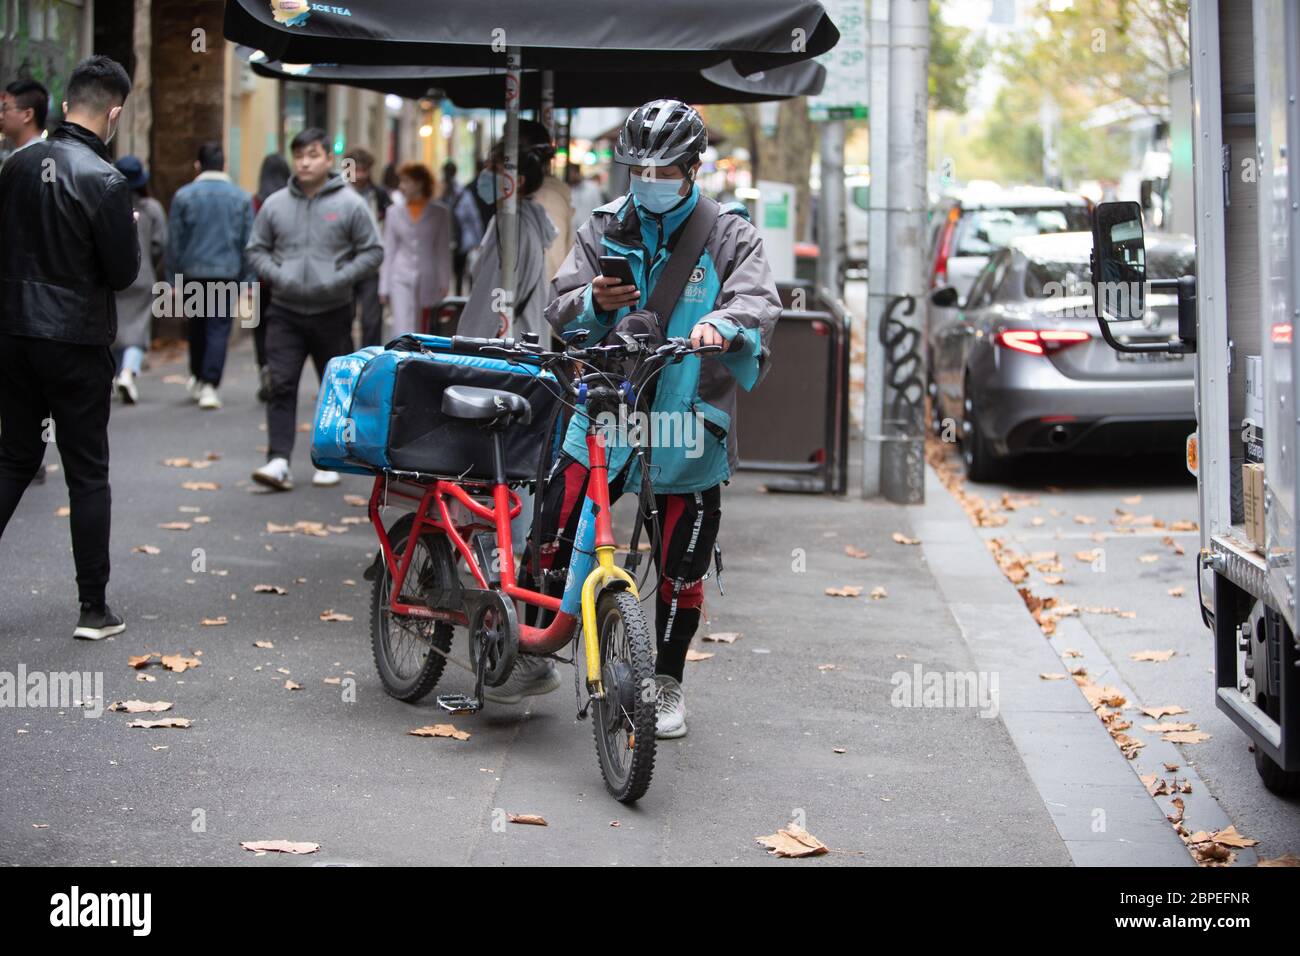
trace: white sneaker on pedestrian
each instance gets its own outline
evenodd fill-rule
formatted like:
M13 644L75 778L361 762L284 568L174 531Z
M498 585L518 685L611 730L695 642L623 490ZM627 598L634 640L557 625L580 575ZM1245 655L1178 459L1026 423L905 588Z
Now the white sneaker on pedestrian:
M549 659L530 655L519 655L510 675L502 685L492 688L485 688L483 693L486 700L500 704L517 704L526 696L542 695L556 690L562 683L553 661Z
M289 463L284 457L278 457L272 459L252 473L252 481L279 491L288 491L293 489L293 481Z
M195 402L199 401L202 384L195 376L190 376L186 384L187 395Z
M313 485L319 487L333 487L340 483L340 475L337 471L332 471L317 469L314 473L312 481Z
M687 732L685 717L684 694L680 683L670 676L666 675L656 674L656 731L655 735L657 739L673 739L685 736Z
M222 404L215 386L209 383L203 383L199 391L198 404L201 409L208 410L216 410L221 408Z
M139 398L138 388L135 381L135 373L128 369L123 369L114 380L115 389L123 403L133 405L137 403Z

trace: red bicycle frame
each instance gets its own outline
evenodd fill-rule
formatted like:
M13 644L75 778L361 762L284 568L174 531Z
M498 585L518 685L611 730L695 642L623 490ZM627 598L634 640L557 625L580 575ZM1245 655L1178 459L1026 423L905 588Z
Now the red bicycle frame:
M492 588L468 543L476 531L495 530L501 563L499 590L516 601L554 612L554 617L546 628L520 625L519 651L535 654L553 654L570 641L579 618L561 610L561 599L518 585L510 521L523 509L519 496L504 483L439 479L429 482L390 482L387 475L377 474L369 501L369 518L378 536L384 561L393 579L388 609L395 614L467 625L464 612L410 604L398 600L414 554L414 545L421 535L433 531L447 536L481 589ZM588 428L587 439L590 467L587 496L596 507L596 547L613 547L615 543L609 504L608 468L604 437L594 426ZM379 513L390 496L415 502L415 518L402 555L396 555ZM457 523L449 506L453 500L469 512L470 518ZM487 506L470 493L471 489L491 490L492 504Z

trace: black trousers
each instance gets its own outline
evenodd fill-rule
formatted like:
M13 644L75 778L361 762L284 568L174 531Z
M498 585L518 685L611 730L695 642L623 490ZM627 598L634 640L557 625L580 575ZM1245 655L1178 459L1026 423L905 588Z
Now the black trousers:
M703 579L711 561L721 519L721 488L716 485L701 492L655 496L662 537L660 552L653 556L661 580L656 595L656 672L682 681L686 653L700 621L703 598ZM590 470L568 455L561 455L548 484L539 524L540 562L543 569L568 568ZM623 495L625 472L610 480L610 504ZM562 594L562 582L543 589L546 593ZM525 580L536 579L525 567Z
M109 550L111 515L108 427L114 363L109 347L78 345L22 336L0 335L0 537L27 487L41 465L48 440L57 442L69 493L71 533L79 596L82 603L103 604L110 573Z
M270 393L267 404L267 420L269 441L268 460L279 457L290 459L294 445L297 426L297 401L300 378L306 359L310 356L320 379L330 358L353 352L351 333L354 310L353 304L337 309L312 315L293 312L274 304L262 314L267 325L266 354L270 377Z

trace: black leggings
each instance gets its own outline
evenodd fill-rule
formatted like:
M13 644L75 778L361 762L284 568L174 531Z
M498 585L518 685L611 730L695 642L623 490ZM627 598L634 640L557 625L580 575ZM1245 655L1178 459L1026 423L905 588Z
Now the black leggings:
M662 530L661 551L653 556L661 581L656 597L657 673L682 681L687 649L700 621L703 598L703 580L711 559L720 524L721 486L714 486L701 492L654 496ZM546 490L540 528L540 562L543 570L568 567L589 476L587 467L566 454L557 462ZM623 493L626 470L611 482L610 495L611 505ZM549 581L542 591L559 595L563 589L563 581Z

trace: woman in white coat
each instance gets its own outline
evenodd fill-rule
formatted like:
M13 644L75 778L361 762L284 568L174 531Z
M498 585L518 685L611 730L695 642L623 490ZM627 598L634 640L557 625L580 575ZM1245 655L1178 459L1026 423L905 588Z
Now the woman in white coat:
M399 169L399 189L406 201L401 205L393 204L384 220L384 257L380 272L380 301L391 306L392 336L396 337L408 332L424 330L423 313L447 295L452 273L450 212L445 206L432 200L434 181L429 168L417 163L408 163Z

